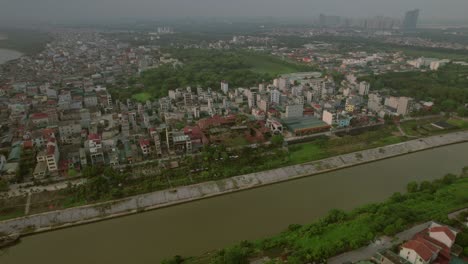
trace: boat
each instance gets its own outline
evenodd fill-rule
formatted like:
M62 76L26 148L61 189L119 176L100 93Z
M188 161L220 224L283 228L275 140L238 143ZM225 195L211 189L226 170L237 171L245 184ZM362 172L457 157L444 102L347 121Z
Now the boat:
M19 242L20 238L20 235L18 234L10 234L12 235L8 235L0 237L0 249L1 249L12 246Z

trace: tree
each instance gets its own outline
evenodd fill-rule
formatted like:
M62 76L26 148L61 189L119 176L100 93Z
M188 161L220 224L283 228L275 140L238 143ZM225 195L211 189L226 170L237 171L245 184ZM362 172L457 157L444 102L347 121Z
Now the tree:
M215 262L217 264L249 264L248 257L251 251L250 249L245 247L239 246L234 246L234 247L227 249L223 250L220 252L218 257Z
M409 193L413 193L418 191L418 183L416 182L411 182L407 184L407 192Z
M173 257L174 258L164 260L160 263L162 264L180 264L184 262L184 260L181 256L177 255Z
M457 178L457 176L453 174L446 174L442 180L442 183L446 185L448 185L454 182Z
M433 184L431 182L427 181L423 181L420 185L419 190L422 191L432 191L433 189Z
M457 115L461 117L465 117L468 116L468 109L466 107L462 106L461 106L457 108Z
M282 146L282 145L284 141L284 137L281 135L274 135L271 139L271 143L275 146Z
M9 190L9 185L7 181L3 179L0 179L0 191L5 192Z

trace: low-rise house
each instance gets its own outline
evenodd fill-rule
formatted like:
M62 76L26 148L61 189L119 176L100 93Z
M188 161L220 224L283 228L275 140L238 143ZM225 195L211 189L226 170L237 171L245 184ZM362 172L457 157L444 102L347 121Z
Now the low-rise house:
M36 179L40 179L44 178L47 174L47 168L48 170L47 162L45 161L39 161L41 162L37 162L36 166L33 172L33 177Z
M410 240L403 244L399 253L400 257L407 260L413 264L447 263L450 262L452 254L452 247L454 244L458 231L446 226L433 222L432 222L429 228L417 234Z
M92 133L88 135L88 139L85 143L85 145L88 150L92 164L95 164L104 163L104 155L102 147L102 141L101 137L97 134Z
M56 142L55 138L50 138L47 143L45 149L41 151L38 153L36 158L38 162L46 162L49 172L53 172L58 170L58 165L60 154L58 146Z
M47 126L49 121L49 118L47 114L45 113L33 113L35 114L31 114L30 117L31 122L36 126Z
M432 261L436 259L439 252L437 248L429 243L423 241L417 240L410 240L402 245L399 255L413 264L427 264L432 263Z
M71 121L63 121L65 122L60 122L58 126L60 138L60 141L64 144L77 144L81 143L81 139L80 134L82 129L81 125L77 122Z
M152 153L151 148L150 140L146 139L141 139L139 142L140 149L143 155L146 156Z

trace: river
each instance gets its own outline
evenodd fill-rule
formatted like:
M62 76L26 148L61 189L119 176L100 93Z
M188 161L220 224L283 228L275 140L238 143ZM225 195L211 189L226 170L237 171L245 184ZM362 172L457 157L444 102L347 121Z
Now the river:
M20 52L13 50L8 49L4 49L0 48L0 64L2 64L8 61L16 59L22 56L23 54Z
M211 250L227 246L242 240L256 239L279 233L293 223L303 224L311 222L327 213L330 209L337 208L348 210L367 203L383 201L396 191L403 192L408 182L415 181L431 180L442 177L446 173L459 173L463 167L468 165L468 143L463 143L398 157L292 181L203 200L135 215L115 219L31 236L23 238L21 243L1 253L0 264L44 263L53 264L111 263L115 264L140 263L158 263L161 259L178 254L185 256L198 255Z

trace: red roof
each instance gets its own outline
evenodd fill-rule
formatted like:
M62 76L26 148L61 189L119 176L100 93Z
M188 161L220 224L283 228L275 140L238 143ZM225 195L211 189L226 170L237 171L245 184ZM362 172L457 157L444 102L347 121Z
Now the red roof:
M415 235L414 239L419 241L423 243L431 245L436 248L439 249L438 256L439 264L442 264L442 260L450 260L451 254L451 250L443 243L431 237L427 234L427 230ZM436 262L434 263L438 263L438 262Z
M51 155L55 154L55 145L48 145L47 148L47 155Z
M99 135L94 133L90 133L88 136L88 140L95 140L93 141L99 140L101 139Z
M184 127L184 134L188 135L192 140L198 139L202 139L203 137L203 133L200 128L201 127L196 126L192 127L188 126L186 127Z
M31 119L43 119L48 118L48 114L44 113L35 113L30 115Z
M47 139L50 137L54 136L54 130L52 129L42 129L41 132L42 132L42 136Z
M33 142L30 140L26 140L28 141L24 141L23 144L23 148L32 148L33 146Z
M450 239L453 243L455 241L456 237L455 235L448 227L444 226L436 226L438 227L433 227L429 229L429 232L433 232L434 233L438 232L442 232L446 234Z
M150 145L150 141L147 139L141 139L139 142L139 143L141 147Z
M236 116L234 115L230 115L226 117L222 117L218 115L216 115L211 118L203 119L198 121L198 126L202 129L206 129L212 126L218 126L224 124L232 123L235 122L236 118Z
M437 251L437 248L436 248L428 243L424 243L418 240L411 240L402 245L403 249L404 248L410 249L415 251L420 257L426 261L429 261L432 257Z

